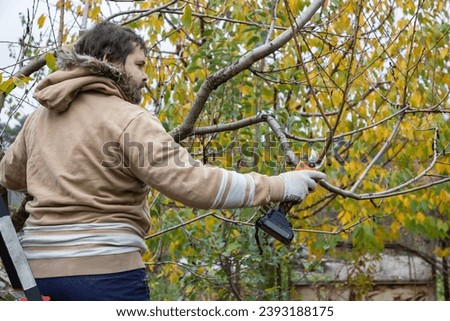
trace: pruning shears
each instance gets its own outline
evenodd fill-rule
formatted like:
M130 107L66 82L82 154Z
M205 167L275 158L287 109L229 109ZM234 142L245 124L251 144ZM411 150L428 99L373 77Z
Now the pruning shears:
M274 208L270 209L265 215L259 218L255 223L256 229L255 237L261 254L262 254L262 249L260 245L258 233L258 229L261 229L278 240L285 244L290 244L294 236L291 224L287 218L286 215L292 207L299 203L294 201L286 201L280 203L278 209ZM301 161L296 165L296 170L316 170L323 164L323 160L320 164L316 164L317 158L316 151L312 150L307 162Z
M322 166L325 162L325 157L318 165L317 162L318 157L315 150L311 148L311 151L307 161L300 161L296 166L295 170L317 170L322 167ZM286 214L287 214L294 205L299 204L296 202L282 202L278 208Z
M318 170L324 163L325 161L325 157L319 164L317 163L318 157L316 151L313 149L311 149L311 153L307 161L300 161L297 165L295 169L296 170Z

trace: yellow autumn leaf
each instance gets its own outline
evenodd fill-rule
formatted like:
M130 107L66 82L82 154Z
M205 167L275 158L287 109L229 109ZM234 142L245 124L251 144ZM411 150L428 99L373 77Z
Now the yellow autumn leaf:
M341 211L338 215L339 220L340 219L341 224L345 226L346 225L351 222L352 217L351 212L343 210L345 211Z
M42 28L45 22L46 18L47 17L43 14L38 18L37 23L39 28Z
M440 248L436 248L434 251L435 254L440 257L448 257L450 254L450 248L448 247L444 249Z
M173 241L175 242L171 242L169 248L169 253L172 255L178 250L178 246L180 242L178 241Z
M293 0L289 0L288 2L290 9L291 10L293 14L298 14L296 13L300 12L302 1Z
M414 2L415 1L405 1L406 6L408 9L409 10L412 12L416 10L416 6Z
M422 96L420 92L418 91L414 91L416 92L413 92L410 99L410 103L412 107L416 108L420 108L421 106Z
M400 223L403 224L405 223L405 213L401 212L400 211L397 215L397 218Z
M232 229L231 234L234 238L237 238L241 236L241 233L237 230L233 230Z
M89 11L89 17L95 21L99 21L100 16L99 16L101 12L101 8L100 7L97 7L93 8L93 9Z
M342 239L343 240L348 240L349 236L349 234L345 232L341 232L339 235Z
M424 223L426 219L426 217L423 213L419 212L416 214L416 218L419 223Z
M210 233L213 229L216 222L214 218L212 217L207 217L205 220L205 225L206 225L205 227L207 232Z
M150 2L142 1L144 2L140 2L139 5L141 10L149 9L150 7Z
M169 282L173 284L178 282L179 280L179 278L182 274L182 272L179 267L172 265L170 266L168 266L168 268L165 272L169 281Z
M400 29L402 29L406 27L408 25L409 21L408 19L401 19L399 20L398 20L397 24Z
M406 125L403 129L404 136L410 140L413 140L414 138L414 132L412 127L408 124L406 124Z
M241 86L240 89L243 95L247 95L245 96L252 94L254 91L255 90L251 87L247 85L243 85L245 86Z
M444 189L442 189L439 194L439 197L440 201L445 202L447 202L450 198L450 193L449 193Z
M398 222L393 222L391 225L391 230L394 234L398 234L398 233L401 228L401 224Z
M142 256L143 261L145 262L149 262L151 259L152 258L151 253L148 249Z
M54 54L50 52L49 52L45 54L46 65L47 65L52 71L56 69L56 58Z

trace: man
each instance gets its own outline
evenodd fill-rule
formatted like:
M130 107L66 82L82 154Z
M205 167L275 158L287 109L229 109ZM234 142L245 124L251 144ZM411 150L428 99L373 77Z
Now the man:
M34 96L42 106L29 116L21 131L0 164L0 183L8 189L28 192L34 199L26 205L30 216L24 229L22 244L41 292L55 300L150 300L141 254L146 250L144 239L149 227L147 195L151 186L167 196L190 206L203 209L248 207L286 200L299 201L316 188L317 180L326 178L324 174L317 171L293 171L270 177L256 173L244 174L206 166L192 159L187 151L173 141L156 117L138 106L141 90L148 79L144 71L146 52L144 41L130 29L109 23L101 23L84 34L71 50L58 52L58 62L61 69L51 74L38 85Z

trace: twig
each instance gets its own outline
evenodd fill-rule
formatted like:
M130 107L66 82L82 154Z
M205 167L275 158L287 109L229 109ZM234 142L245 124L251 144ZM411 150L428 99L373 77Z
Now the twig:
M268 43L272 37L274 31L276 26L276 14L279 0L274 0L273 2L272 0L271 13L271 21L267 35L265 41L265 43Z
M137 13L141 14L121 24L127 24L157 12L165 14L183 15L183 10L168 9L165 4L164 8L150 9L152 10L144 9L139 9L119 12L105 19L107 22L119 16L127 15ZM205 19L209 19L213 21L221 21L230 23L250 26L254 26L266 29L271 27L264 24L257 23L253 22L234 19L227 17L214 16L212 15L201 13L192 12L192 16L198 18ZM287 29L286 27L273 25L273 29L285 31ZM168 5L173 4L172 2Z
M437 150L438 132L438 128L434 128L435 132L432 145L433 153L433 158L428 167L414 178L408 181L393 188L386 190L380 193L390 194L389 193L395 192L417 181L427 174L426 173L433 169L436 163L437 159L440 154L438 154Z
M434 186L446 183L450 181L450 177L448 177L438 180L412 188L405 190L387 193L383 192L374 193L356 194L352 192L345 190L331 184L324 180L320 180L319 183L321 186L329 191L337 194L341 196L359 200L367 200L391 197L411 193L420 190L428 188Z
M105 21L109 21L118 16L123 15L142 12L143 13L133 18L122 23L122 25L125 25L150 15L156 12L159 12L176 3L179 0L173 0L168 3L159 7L149 10L133 10L120 12L113 15L105 19Z
M333 141L339 139L349 136L352 136L357 133L370 129L386 122L393 118L397 117L397 116L407 112L410 108L408 105L397 112L389 116L388 116L381 120L364 127L356 129L352 131L345 133L340 134L333 137L332 138ZM328 139L325 137L310 139L296 136L285 132L286 136L289 138L299 141L310 142L310 143L319 142L324 142ZM418 112L420 111L415 111Z
M179 224L158 232L147 236L146 235L145 239L150 239L161 235L166 233L188 225L195 222L203 219L207 217L212 216L219 220L232 224L237 225L241 225L254 226L254 224L249 222L238 221L234 220L221 216L218 215L214 212L209 212L207 213L199 216L193 219L183 222Z
M300 60L300 64L304 72L305 77L310 91L312 95L322 117L325 122L326 126L330 129L332 128L331 124L326 116L324 112L324 109L320 100L319 100L313 87L310 79L308 70L306 68L301 52L300 46L296 38L297 37L293 37L295 44L297 52L298 58ZM292 30L294 30L299 27L296 25L297 21L293 21L292 18L293 15L291 9L290 11L289 3L285 0L285 4L288 11L288 15L290 22ZM320 162L321 160L322 159L317 160Z
M65 0L61 0L60 17L59 26L58 39L57 46L60 47L62 46L64 33L64 22L65 4Z
M202 215L190 220L174 226L164 230L150 235L145 237L145 239L149 239L163 234L179 228L190 224L196 221L200 220L209 216L214 215L214 212L210 212L203 215Z

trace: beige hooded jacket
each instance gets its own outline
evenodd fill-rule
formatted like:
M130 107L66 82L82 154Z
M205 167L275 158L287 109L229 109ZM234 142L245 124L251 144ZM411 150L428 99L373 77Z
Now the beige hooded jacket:
M8 189L26 191L34 198L25 206L30 215L25 228L22 243L36 278L74 275L114 273L143 267L141 255L146 249L144 239L149 227L147 197L150 186L171 198L192 207L204 209L246 207L281 201L285 187L279 177L269 177L255 173L241 174L219 168L205 166L191 158L188 152L174 141L162 126L158 119L137 105L131 104L126 85L117 69L91 57L77 55L72 52L61 52L58 57L62 70L50 74L36 87L35 98L43 105L28 117L21 131L0 164L0 183Z

